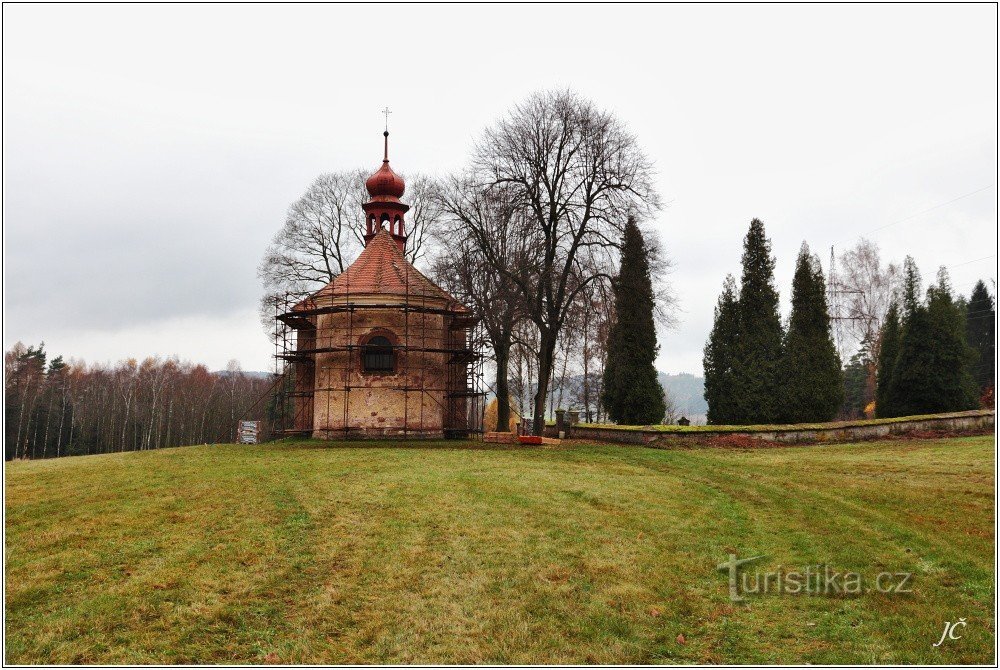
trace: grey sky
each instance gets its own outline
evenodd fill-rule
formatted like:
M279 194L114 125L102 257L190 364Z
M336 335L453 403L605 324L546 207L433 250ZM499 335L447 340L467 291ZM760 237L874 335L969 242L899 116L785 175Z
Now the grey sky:
M172 354L220 368L235 357L248 369L269 369L271 352L256 315L258 260L289 206L320 172L380 164L382 107L391 106L392 164L402 170L442 175L462 165L479 131L535 89L570 86L627 122L657 166L660 191L669 204L655 222L676 264L672 280L681 303L680 325L661 342L661 370L698 372L715 301L726 272L738 273L742 237L752 216L763 219L778 258L777 278L786 308L795 255L803 239L827 262L830 244L844 247L867 233L891 259L913 254L927 279L939 265L951 265L955 287L967 294L976 278L996 278L997 6L494 6L484 7L100 5L5 5L3 9L4 177L4 344L45 340L50 351L93 361ZM928 212L924 210L985 187L989 188Z

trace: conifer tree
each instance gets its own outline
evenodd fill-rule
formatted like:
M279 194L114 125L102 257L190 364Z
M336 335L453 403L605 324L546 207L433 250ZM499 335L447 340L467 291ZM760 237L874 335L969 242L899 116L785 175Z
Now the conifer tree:
M739 338L739 316L737 290L735 280L731 275L727 275L722 292L715 310L714 325L704 351L704 396L708 404L707 421L711 424L731 424L736 418L736 404L732 377L737 345Z
M923 401L927 391L916 387L935 382L928 373L933 367L933 353L928 346L932 338L929 314L925 306L918 303L907 309L902 325L898 356L890 377L887 395L886 410L881 416L903 416L927 413L936 411Z
M921 276L913 258L908 255L904 260L902 293L903 319L908 318L910 314L914 312L921 303Z
M904 258L901 294L901 310L894 305L896 321L895 331L890 333L888 317L883 330L883 342L880 349L876 402L876 414L880 417L892 417L905 415L908 402L905 397L907 390L902 380L913 374L912 370L897 369L905 333L913 321L916 328L915 341L912 337L909 342L907 366L915 363L912 345L921 338L925 324L923 316L917 313L922 309L921 296L921 276L913 258L909 255Z
M648 249L634 220L630 219L626 226L622 248L619 275L614 282L616 320L609 335L607 361L604 373L602 400L610 418L618 423L641 425L662 423L666 412L663 390L659 383L654 363L658 351L653 314L654 297L650 275Z
M771 243L766 237L763 223L758 219L753 219L744 242L743 265L739 299L739 336L733 370L733 389L737 405L732 422L737 424L772 423L778 420L781 398L781 381L779 369L781 361L783 335L779 311L779 296L774 284L775 259L771 256Z
M826 296L826 287L819 260L810 254L808 246L804 242L797 258L792 291L792 309L784 342L781 370L782 380L782 403L778 417L787 423L819 422L833 420L842 404L844 396L843 376L840 359L832 338Z
M864 417L868 369L870 362L869 354L866 348L862 346L851 358L844 370L844 390L845 398L843 406L843 414L850 418Z
M904 322L897 361L890 379L889 397L890 411L896 416L944 412L970 409L976 406L975 386L969 370L973 355L965 340L965 325L961 310L952 296L946 273L939 273L937 285L928 289L926 305L917 303L907 315Z
M967 310L954 298L947 270L941 266L937 278L937 284L928 291L927 306L932 328L932 347L935 353L935 375L937 379L936 392L941 409L936 411L955 411L975 408L978 403L977 387L972 374L973 366L977 358L976 352L967 344Z
M967 306L966 317L966 331L968 344L977 354L972 371L974 379L981 394L984 390L994 388L995 380L995 303L984 282L980 280L976 283Z
M887 417L896 416L893 406L893 400L890 392L892 375L899 352L901 329L898 305L894 301L890 306L886 316L880 337L878 367L876 377L876 416L881 417Z

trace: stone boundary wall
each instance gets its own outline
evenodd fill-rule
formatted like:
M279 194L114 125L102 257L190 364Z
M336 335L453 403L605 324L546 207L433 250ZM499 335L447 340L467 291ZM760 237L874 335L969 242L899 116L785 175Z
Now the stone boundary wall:
M606 442L647 445L655 443L667 445L671 442L694 442L732 436L788 444L804 444L878 439L891 435L904 434L917 431L982 432L994 430L995 410L972 410L972 411L882 420L799 425L738 427L732 426L709 426L652 428L578 424L572 427L567 437L574 439L590 439ZM558 437L556 426L546 426L545 436Z

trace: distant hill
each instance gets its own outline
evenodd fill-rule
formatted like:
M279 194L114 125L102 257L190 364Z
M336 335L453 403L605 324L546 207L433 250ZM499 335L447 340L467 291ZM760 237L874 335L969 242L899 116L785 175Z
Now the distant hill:
M658 377L663 388L676 407L679 413L690 419L695 423L704 423L708 407L704 397L704 378L688 373L670 374L659 372Z
M688 373L670 374L658 371L658 380L673 403L680 415L687 417L693 424L705 424L707 419L707 403L704 398L704 378ZM570 385L579 384L582 379L581 375L569 375L568 380ZM491 401L495 396L491 390L487 395L487 402ZM532 387L529 393L535 392Z

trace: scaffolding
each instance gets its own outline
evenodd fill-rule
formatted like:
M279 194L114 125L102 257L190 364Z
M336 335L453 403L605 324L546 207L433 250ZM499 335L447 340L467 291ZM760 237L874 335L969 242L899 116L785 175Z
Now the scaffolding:
M274 301L276 397L277 414L275 432L280 435L311 435L330 439L374 437L385 438L443 437L457 439L482 437L486 393L484 383L484 330L479 320L455 303L441 305L440 296L417 290L409 285L409 272L401 273L407 280L405 295L384 295L374 302L371 295L352 296L348 282L346 294L320 299L317 293L303 301L286 294ZM393 422L374 427L365 424L352 410L351 397L362 391L377 390L380 395L389 394L399 401ZM367 345L362 338L373 333L392 333L393 372L383 375L363 372L362 358Z

